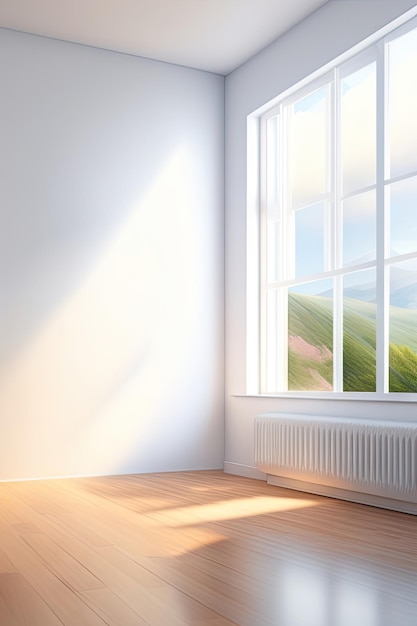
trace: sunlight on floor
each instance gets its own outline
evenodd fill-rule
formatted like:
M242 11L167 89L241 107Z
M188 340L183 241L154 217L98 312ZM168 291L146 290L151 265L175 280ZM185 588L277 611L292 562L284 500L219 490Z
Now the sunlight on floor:
M187 507L183 507L164 511L153 515L153 517L165 525L172 527L179 527L198 523L237 519L271 513L282 512L316 506L319 502L315 500L297 498L265 497L244 498Z

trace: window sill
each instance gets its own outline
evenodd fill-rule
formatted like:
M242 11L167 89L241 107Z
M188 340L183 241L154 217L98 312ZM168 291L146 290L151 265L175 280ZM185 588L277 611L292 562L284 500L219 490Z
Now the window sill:
M275 394L259 394L241 393L229 394L230 397L242 398L277 399L309 400L328 401L359 402L396 402L415 404L417 403L417 394L413 393L372 394L357 392L348 393L296 392L282 392Z

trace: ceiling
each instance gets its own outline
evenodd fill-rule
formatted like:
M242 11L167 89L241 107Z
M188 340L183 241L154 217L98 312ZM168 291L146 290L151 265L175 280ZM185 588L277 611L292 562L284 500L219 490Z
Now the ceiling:
M26 32L196 68L225 75L232 71L327 1L323 0L0 0L0 26Z

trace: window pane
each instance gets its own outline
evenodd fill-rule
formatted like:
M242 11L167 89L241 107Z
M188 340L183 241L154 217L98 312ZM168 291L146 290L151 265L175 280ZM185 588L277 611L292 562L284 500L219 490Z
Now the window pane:
M376 64L373 63L341 79L341 147L343 190L344 194L375 184L376 176Z
M301 99L287 108L289 125L288 138L288 163L289 167L288 190L289 202L291 207L307 204L316 197L328 191L329 136L329 124L328 113L329 107L328 88L322 88Z
M279 157L278 159L280 137L279 128L279 117L275 116L268 119L266 123L266 195L267 217L267 240L266 244L267 282L274 282L278 280L279 263L278 259L280 224L281 217L280 208L279 179Z
M266 197L268 208L268 213L271 214L278 215L279 207L278 178L278 169L279 165L278 154L280 137L279 136L279 117L272 117L267 120L266 127L266 190L267 192Z
M417 176L412 178L400 181L389 186L387 197L387 204L389 208L390 237L390 256L394 256L411 252L417 251Z
M277 391L277 374L278 376L277 349L278 325L279 325L278 314L278 290L269 290L267 293L266 307L267 305L266 316L267 323L266 330L267 341L266 346L266 377L265 382L266 386L265 393L272 393Z
M343 215L343 266L374 260L376 256L376 195L374 191L370 191L351 198L343 202L342 211Z
M279 257L278 253L279 247L279 222L271 220L269 220L267 230L267 282L274 282L278 280L279 274Z
M374 269L349 274L343 277L343 391L376 391L376 273Z
M389 392L417 392L417 260L391 265L390 272L390 299L389 322L389 338L390 342L389 359Z
M288 390L331 391L333 387L333 284L332 280L316 281L288 289Z
M417 125L417 28L388 44L388 114L388 150L391 178L417 169L417 152L416 147Z
M301 209L293 212L294 220L295 273L296 278L323 272L324 268L325 240L325 233L324 204L318 204Z

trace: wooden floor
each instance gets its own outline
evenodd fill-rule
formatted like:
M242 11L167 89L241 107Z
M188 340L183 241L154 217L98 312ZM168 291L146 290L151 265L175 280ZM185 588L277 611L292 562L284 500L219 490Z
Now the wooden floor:
M184 473L8 483L0 484L0 626L98 626L107 625L136 626L148 624L156 626L232 626L417 626L417 517L289 491L260 482L214 472Z

